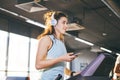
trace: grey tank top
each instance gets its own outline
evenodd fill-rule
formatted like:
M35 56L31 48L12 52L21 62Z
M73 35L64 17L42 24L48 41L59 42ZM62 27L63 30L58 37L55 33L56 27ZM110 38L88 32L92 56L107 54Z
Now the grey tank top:
M66 54L67 52L66 48L64 44L61 40L56 39L53 35L49 35L50 39L51 37L52 42L52 46L48 52L47 55L47 59L52 59L57 58L61 56ZM61 62L59 63L58 63L51 67L44 70L41 77L41 80L55 80L55 79L59 73L60 74L63 76L64 76L64 72L65 62Z

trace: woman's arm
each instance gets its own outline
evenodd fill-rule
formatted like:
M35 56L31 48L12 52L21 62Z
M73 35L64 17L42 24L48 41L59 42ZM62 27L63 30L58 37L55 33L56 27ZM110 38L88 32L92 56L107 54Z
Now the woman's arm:
M46 60L47 52L49 48L49 47L52 42L49 37L50 36L45 36L41 38L38 43L38 46L36 58L36 66L35 64L36 69L40 69L49 67L55 64L56 63L60 62L61 60L60 59L56 59Z
M39 69L37 70L50 67L56 64L57 63L64 61L68 61L69 62L75 58L77 56L71 55L72 53L67 54L54 59L46 59L47 53L49 49L49 48L52 44L52 42L50 38L48 37L50 36L46 36L44 37L40 40L39 40L37 53L36 58L36 64L35 65L36 69Z
M120 73L118 73L120 69L120 65L119 67L120 63L120 56L117 56L117 58L114 66L113 73L117 75L118 76L120 76Z

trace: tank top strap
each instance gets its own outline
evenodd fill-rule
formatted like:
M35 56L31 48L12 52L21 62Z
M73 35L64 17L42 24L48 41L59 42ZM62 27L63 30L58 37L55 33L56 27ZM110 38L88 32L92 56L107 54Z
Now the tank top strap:
M55 37L53 35L49 35L49 36L53 43L54 41L55 43Z

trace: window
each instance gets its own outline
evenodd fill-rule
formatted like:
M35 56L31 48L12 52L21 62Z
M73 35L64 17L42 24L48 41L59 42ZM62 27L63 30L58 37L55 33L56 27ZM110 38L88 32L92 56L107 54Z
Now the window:
M16 76L14 75L18 76L16 75L23 76L27 76L28 66L28 62L29 52L28 54L29 50L29 38L21 35L10 33L9 47L8 58L8 76Z
M39 80L40 76L42 72L39 71L35 69L35 65L36 53L38 44L38 40L32 38L31 41L30 54L30 79L33 80Z
M6 58L7 54L6 56L7 50L7 44L8 32L2 31L0 29L0 80L4 80L3 79L4 76L5 77L6 63ZM1 78L2 78L2 79L1 79Z
M12 33L10 33L3 31L0 30L0 63L1 61L0 66L0 80L5 80L6 75L9 76L17 76L21 77L19 76L25 77L29 75L30 75L30 80L39 80L40 78L40 76L42 72L37 70L36 71L35 64L36 54L38 42L38 40L24 36ZM7 69L7 73L6 71Z

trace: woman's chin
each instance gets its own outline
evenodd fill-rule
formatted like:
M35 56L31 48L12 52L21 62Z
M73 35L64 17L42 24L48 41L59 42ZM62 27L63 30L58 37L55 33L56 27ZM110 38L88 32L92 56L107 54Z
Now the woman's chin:
M66 31L63 31L62 34L65 34Z

